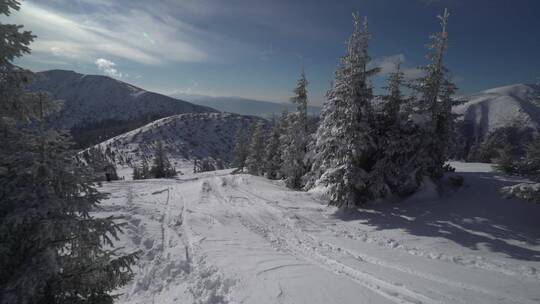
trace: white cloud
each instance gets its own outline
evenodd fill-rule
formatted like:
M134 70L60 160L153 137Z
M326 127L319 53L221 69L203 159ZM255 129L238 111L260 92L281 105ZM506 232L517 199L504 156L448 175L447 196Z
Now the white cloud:
M115 68L116 64L113 62L109 60L102 58L100 58L95 61L96 66L97 65L98 69L105 73L105 74L115 78L121 78L125 76L127 76L120 72Z
M377 58L372 61L372 66L381 68L380 76L386 76L392 72L394 72L398 63L401 63L401 69L404 74L405 80L411 80L422 76L423 72L419 69L414 67L406 67L405 65L406 59L404 54L398 54L390 56Z
M395 70L398 63L403 63L405 60L405 56L402 54L396 54L398 55L394 55L386 57L381 57L377 58L372 61L372 65L381 69L380 74L380 75L384 76L389 74Z
M68 58L80 62L92 63L95 58L107 56L131 61L144 64L157 65L169 62L203 62L209 60L209 55L193 43L196 30L188 25L167 16L156 17L146 12L134 9L125 10L121 13L112 9L97 11L83 15L77 15L58 11L27 1L22 4L21 11L13 15L14 21L25 25L25 29L32 30L38 37L32 45L33 52L37 55L45 55Z

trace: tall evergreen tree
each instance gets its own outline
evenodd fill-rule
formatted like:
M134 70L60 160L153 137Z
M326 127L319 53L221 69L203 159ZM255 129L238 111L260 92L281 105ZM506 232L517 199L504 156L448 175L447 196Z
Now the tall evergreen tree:
M372 190L376 197L385 197L392 195L403 197L415 191L422 180L422 172L418 170L422 163L417 153L420 144L418 134L418 129L408 118L411 99L403 96L401 89L404 83L404 74L397 63L396 71L389 75L386 88L388 94L381 97L384 103L381 113L377 114L372 126L376 135L376 143L377 151L375 155L376 162L370 175Z
M307 106L308 102L307 89L307 83L304 71L302 68L302 72L296 88L294 90L294 96L290 101L298 106L296 112L288 115L288 123L285 136L286 141L283 142L282 161L283 159L281 171L285 180L286 185L290 188L299 189L303 186L302 178L306 172L304 158L307 151L308 136L307 123Z
M245 135L243 127L239 127L239 128L236 135L236 141L234 151L235 157L233 162L234 166L236 166L238 171L243 171L244 169L248 152L248 146L246 133Z
M119 179L117 172L116 167L107 157L107 156L101 149L96 147L92 147L85 151L83 155L87 165L95 172L95 177L96 181L110 181Z
M132 177L133 175L133 180L137 180L153 178L149 168L148 163L145 158L143 159L140 166L136 164L133 166L133 170Z
M142 162L140 170L142 179L146 179L151 178L151 175L149 165L146 159L143 159Z
M176 176L176 172L171 163L168 157L163 144L161 141L158 141L155 149L155 153L152 167L150 169L150 175L155 178L170 178ZM144 166L144 161L142 165ZM144 173L144 168L142 170Z
M267 142L265 149L264 166L264 171L267 178L272 179L277 179L280 177L281 159L280 139L281 125L275 118L272 121L272 128L268 137Z
M0 32L3 36L0 40L0 118L1 128L7 135L9 125L13 125L18 121L28 122L30 120L39 116L37 112L36 97L29 94L24 94L24 88L33 80L34 76L32 72L21 68L13 64L14 59L30 53L30 44L35 37L30 31L22 31L22 25L6 24L0 23ZM2 0L0 3L0 14L7 16L11 15L11 10L19 10L19 5L18 1ZM50 102L47 106L53 106Z
M412 83L412 87L418 97L416 104L417 114L424 116L426 120L423 152L425 156L427 173L432 179L437 179L441 178L444 172L443 167L449 156L455 137L455 116L451 113L452 106L460 102L452 98L457 88L452 82L448 70L444 64L444 58L448 45L448 22L449 14L446 9L443 15L438 17L441 24L441 31L431 36L431 42L428 47L430 51L427 56L431 63L421 68L425 72L425 76L421 77Z
M264 127L263 122L259 122L252 133L251 138L248 155L246 159L246 166L249 173L255 175L262 175L264 168L264 157L265 153L264 136Z
M139 180L143 179L141 172L141 170L136 164L133 168L133 171L132 176L133 180Z
M290 122L290 115L287 109L284 109L281 114L279 121L280 132L280 151L284 151L287 147L288 143L290 142L289 135L290 135L288 131L289 130Z
M308 95L307 88L308 82L306 78L304 68L302 67L301 75L297 82L297 85L293 92L294 92L294 96L291 98L291 102L297 106L296 113L298 114L296 120L301 128L302 133L307 133L307 115Z
M368 30L367 19L362 23L358 14L353 14L354 31L347 44L347 54L343 57L336 73L334 86L327 95L327 101L323 107L321 122L317 132L316 159L313 168L319 171L317 183L326 187L330 203L341 208L351 208L372 198L369 192L370 185L369 174L372 164L370 156L374 146L374 140L370 132L372 90L368 78L376 73L378 69L367 69L370 58L368 54L368 45L371 35Z
M384 103L383 111L386 124L390 125L394 125L398 124L401 119L400 115L402 106L404 105L406 101L402 93L401 89L404 83L405 78L404 74L401 70L401 64L399 61L396 65L396 70L389 75L387 82L387 86L383 88L389 93L383 97Z
M45 115L57 106L47 100L43 94L26 92L24 88L32 78L33 74L12 64L14 59L30 52L29 45L33 38L30 32L20 32L21 26L0 23L0 32L3 37L0 41L0 128L2 143L0 147L0 270L0 303L112 303L109 292L127 283L131 276L130 265L134 263L135 255L119 256L104 247L113 245L112 241L121 230L121 225L117 224L114 218L93 218L90 213L105 196L97 191L91 183L93 177L88 168L76 161L73 151L69 150L70 143L67 134L45 128L43 121ZM0 0L0 13L9 16L11 10L19 10L19 2L11 0Z

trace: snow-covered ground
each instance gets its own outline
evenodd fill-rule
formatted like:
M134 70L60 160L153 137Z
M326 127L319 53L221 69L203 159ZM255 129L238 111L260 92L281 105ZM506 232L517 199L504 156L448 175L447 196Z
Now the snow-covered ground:
M519 201L502 199L497 189L516 182L498 176L481 164L465 165L453 163L465 178L464 188L444 191L441 198L427 191L399 203L380 203L371 205L365 210L346 215L337 214L314 194L287 190L281 183L247 175L232 175L227 171L183 175L177 180L122 181L105 184L102 189L112 195L104 204L102 215L123 215L127 223L126 231L118 245L128 252L142 250L132 283L123 289L118 303L311 303L540 303L540 206Z

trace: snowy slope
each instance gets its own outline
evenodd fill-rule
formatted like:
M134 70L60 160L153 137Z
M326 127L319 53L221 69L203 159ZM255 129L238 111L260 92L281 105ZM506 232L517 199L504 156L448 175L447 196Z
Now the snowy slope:
M351 304L364 303L538 303L540 299L540 233L537 226L540 215L539 206L513 200L502 200L497 190L501 186L515 183L487 171L487 166L460 164L458 168L465 169L466 187L446 194L438 200L429 190L400 203L373 204L365 211L345 216L337 214L314 194L287 190L281 183L246 175L232 175L227 171L187 175L178 180L155 180L107 183L102 190L114 194L104 204L100 216L123 215L127 223L127 231L118 244L126 252L142 249L142 255L135 270L135 278L131 284L119 291L123 293L117 303L203 303L207 304L226 303L264 304L269 303Z
M83 75L72 71L58 70L51 70L37 73L39 77L31 86L30 90L49 92L53 100L60 100L64 102L63 110L51 119L56 126L67 128L101 122L106 120L129 121L150 118L155 119L177 114L193 112L215 112L215 110L206 107L195 105L163 95L146 91L131 85L106 76L96 75Z
M103 151L118 165L128 165L134 162L136 163L144 159L151 160L154 154L155 145L159 141L163 142L164 146L168 153L170 158L179 161L191 160L211 157L215 159L219 158L226 162L231 162L233 158L233 151L237 132L241 128L247 132L253 121L262 121L259 118L228 113L189 113L172 116L157 120L139 128L112 138L97 145Z
M540 125L540 86L536 85L517 84L488 90L482 92L471 96L467 97L468 102L454 108L454 112L458 114L462 114L464 119L472 123L473 127L473 132L472 136L483 138L486 134L491 132L500 127L515 125L537 129Z
M296 111L296 106L290 103L281 103L234 97L215 97L199 95L181 94L174 94L173 97L179 98L197 104L213 108L225 112L235 113L245 115L251 115L268 118L274 115L279 117L284 110L291 112ZM308 106L308 115L313 116L319 116L321 109L320 107L312 106Z

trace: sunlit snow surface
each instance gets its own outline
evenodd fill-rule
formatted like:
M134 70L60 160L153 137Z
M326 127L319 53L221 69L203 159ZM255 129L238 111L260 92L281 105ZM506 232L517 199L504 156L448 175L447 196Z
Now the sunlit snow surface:
M125 252L142 250L133 282L121 290L120 303L347 303L539 303L540 296L540 206L515 200L503 200L497 189L515 182L499 178L484 165L452 163L465 178L465 186L457 190L447 189L438 200L432 188L399 203L380 203L367 206L367 210L344 215L337 214L313 193L288 191L281 183L247 175L232 175L227 171L183 175L177 180L122 181L104 184L102 190L111 193L111 198L103 202L104 211L98 215L123 215L127 223L126 231L118 245Z

